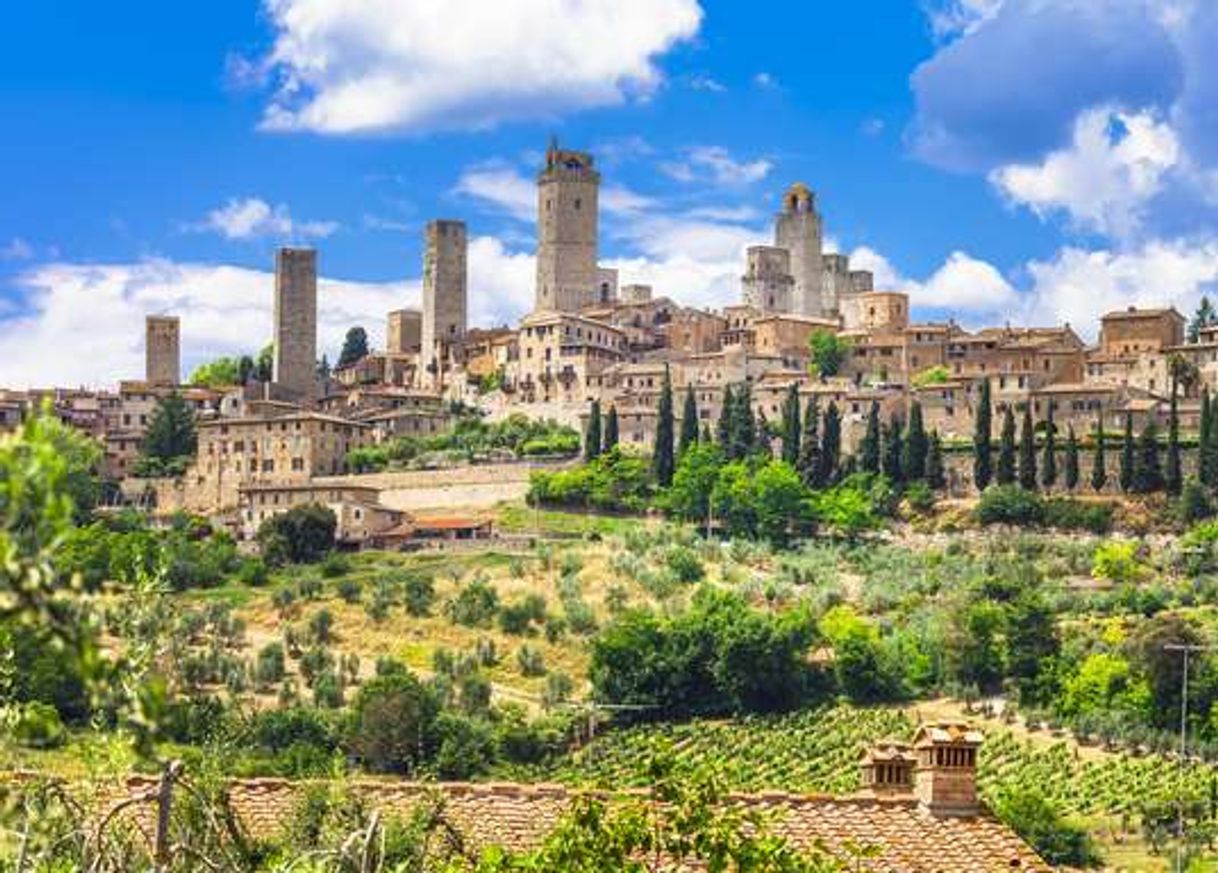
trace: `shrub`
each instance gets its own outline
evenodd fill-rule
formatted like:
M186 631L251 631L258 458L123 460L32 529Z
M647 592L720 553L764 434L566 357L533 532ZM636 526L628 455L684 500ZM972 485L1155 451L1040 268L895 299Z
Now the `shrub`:
M533 622L541 623L545 620L546 612L546 603L544 598L539 595L531 594L521 601L513 604L506 605L500 609L498 616L500 628L506 633L516 635L523 635L533 632Z
M49 704L35 701L23 704L12 728L12 736L19 744L32 748L53 748L63 745L68 737L58 711Z
M255 663L254 674L254 681L260 687L265 687L279 683L285 675L285 652L281 643L269 643L258 652Z
M344 578L339 581L336 588L338 594L341 599L348 604L353 604L357 603L361 600L363 587L361 583L357 580L348 578Z
M415 617L424 617L429 615L435 599L435 592L433 578L427 575L412 575L407 577L403 586L404 591L405 607L408 614Z
M564 703L569 699L574 689L574 683L570 676L561 672L552 672L547 676L545 688L542 697L542 706L547 710L551 710Z
M238 566L237 579L240 583L253 587L262 587L269 581L270 573L266 564L261 558L247 558Z
M261 524L257 536L265 560L274 566L288 563L312 563L318 561L330 551L334 543L338 520L332 510L318 504L293 507L285 513L273 516Z
M1104 579L1118 583L1133 582L1144 575L1147 568L1138 561L1136 556L1137 544L1133 542L1119 541L1109 541L1100 544L1095 551L1092 564L1092 576L1097 579Z
M1110 502L1086 502L1068 498L1051 498L1044 501L1044 525L1064 530L1083 530L1098 534L1106 533L1111 529L1115 506Z
M481 579L475 579L464 588L456 597L449 601L446 608L450 620L455 623L470 627L484 627L488 626L499 608L498 594L493 586Z
M1190 477L1184 484L1177 505L1177 512L1180 519L1185 525L1190 525L1207 518L1213 514L1213 507L1206 487L1194 477Z
M347 574L351 571L351 562L348 557L340 553L331 551L322 561L319 568L322 576L325 578L335 578L343 576Z
M1019 526L1038 526L1044 521L1044 511L1043 502L1036 493L1013 485L1003 485L988 488L983 492L975 510L977 520L983 524L1009 524Z
M517 652L517 665L522 676L529 677L538 677L546 674L546 669L542 652L534 647L527 645L522 645Z
M309 618L309 627L310 635L316 643L324 645L332 640L333 614L327 609L320 609Z
M315 705L321 708L338 709L344 704L343 685L340 677L331 669L315 677L312 686Z
M485 771L494 759L495 743L492 731L485 723L452 713L444 713L436 720L435 730L439 745L435 761L437 773L441 779L467 780Z
M665 565L680 582L689 584L701 581L705 575L705 571L701 561L696 553L688 547L677 545L669 549L664 558Z
M908 485L905 490L905 498L911 510L919 514L926 514L933 509L935 502L935 494L924 481L917 481Z

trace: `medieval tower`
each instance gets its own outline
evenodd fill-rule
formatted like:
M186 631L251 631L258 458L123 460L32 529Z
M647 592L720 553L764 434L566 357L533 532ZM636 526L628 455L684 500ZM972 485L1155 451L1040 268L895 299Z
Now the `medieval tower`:
M547 151L545 165L538 178L538 238L535 310L576 311L599 300L597 260L599 173L595 170L592 156L587 153L561 149L553 139Z
M306 399L314 396L316 385L317 348L317 257L314 248L284 248L277 249L275 266L273 383L286 396L293 399Z
M791 257L788 249L769 246L754 246L747 249L745 274L742 278L743 295L744 303L764 313L791 313L794 284L791 273Z
M145 379L151 385L169 386L178 385L180 378L180 318L168 316L147 316L145 345L146 359Z
M827 289L823 279L823 239L822 220L817 211L813 192L804 183L794 183L783 196L781 211L776 215L775 230L775 245L790 253L790 271L793 281L790 311L802 315L820 317L834 317L837 313L836 300L826 293Z
M467 229L463 221L436 220L427 223L425 239L419 379L424 387L441 386L451 345L463 339L467 324Z

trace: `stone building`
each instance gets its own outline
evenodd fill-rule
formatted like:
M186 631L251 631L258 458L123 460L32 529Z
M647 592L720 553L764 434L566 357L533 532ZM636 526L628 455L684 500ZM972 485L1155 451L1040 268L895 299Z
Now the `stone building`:
M169 386L177 385L180 380L180 319L172 316L147 316L145 335L145 379L149 384Z
M422 331L422 313L417 309L406 308L389 312L387 316L386 352L392 354L416 353L420 350Z
M587 390L590 379L606 368L625 359L627 351L627 340L623 331L604 322L573 314L550 311L533 313L523 320L518 336L519 357L509 369L509 383L517 401L525 403L559 403L572 407L561 417L568 420L580 410L588 398Z
M838 313L836 300L826 298L823 277L823 232L821 216L817 213L814 193L804 183L795 183L783 195L781 211L775 216L775 245L788 253L788 270L791 277L791 290L788 308L780 310L808 316L836 318Z
M1141 309L1131 306L1126 309L1106 313L1101 320L1099 351L1110 356L1131 356L1143 352L1156 352L1166 347L1183 344L1185 320L1175 309Z
M467 231L464 222L458 221L430 221L426 228L422 297L421 360L418 371L423 387L438 389L444 385L446 371L452 368L452 359L465 334L467 327Z
M600 177L591 154L562 149L552 140L546 152L545 165L538 178L538 233L535 311L574 312L602 301L598 286L598 197Z
M742 279L742 298L745 305L764 313L789 313L793 312L794 280L791 274L791 257L787 249L771 246L754 246L748 248L746 255L746 271Z
M317 252L312 248L284 248L277 249L275 263L273 386L288 400L306 400L313 398L317 392Z

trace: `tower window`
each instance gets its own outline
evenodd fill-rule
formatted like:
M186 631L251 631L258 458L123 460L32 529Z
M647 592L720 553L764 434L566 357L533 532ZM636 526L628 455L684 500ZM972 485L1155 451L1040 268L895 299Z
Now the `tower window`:
M574 208L578 211L581 207L581 198L576 197L574 201Z

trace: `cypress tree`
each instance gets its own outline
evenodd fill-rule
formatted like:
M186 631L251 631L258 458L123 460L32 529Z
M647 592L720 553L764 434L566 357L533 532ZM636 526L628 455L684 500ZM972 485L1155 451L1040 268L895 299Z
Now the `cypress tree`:
M1179 495L1182 487L1181 453L1179 438L1178 402L1176 382L1173 379L1170 406L1167 455L1164 477L1164 486L1167 492L1172 495Z
M1133 433L1132 413L1127 411L1125 421L1122 448L1120 459L1119 482L1122 491L1129 492L1134 484L1135 448Z
M1073 426L1069 424L1065 449L1064 472L1065 487L1072 492L1077 488L1080 474L1079 465L1079 447Z
M599 400L592 400L585 433L584 446L584 459L589 462L593 460L602 452L602 430L600 406Z
M1056 427L1053 417L1052 402L1047 400L1047 416L1045 422L1045 442L1042 459L1041 472L1041 483L1046 490L1050 490L1056 485L1057 477L1056 436Z
M906 479L910 481L920 480L925 476L926 458L928 450L928 439L924 428L921 404L915 400L910 403L909 415L903 447L902 466Z
M801 446L800 455L796 466L805 485L810 487L814 484L819 466L820 443L818 435L819 425L819 403L815 394L808 402L804 415L804 424L801 436Z
M1091 488L1097 492L1102 492L1107 482L1105 448L1106 450L1102 416L1097 421L1095 432L1095 441L1091 479Z
M946 480L940 436L937 430L931 433L926 459L925 470L926 484L933 490L940 491L946 488Z
M704 422L702 426L701 434L700 438L702 442L709 444L712 440L711 432L709 423Z
M680 434L678 445L678 453L682 454L692 445L698 441L698 411L693 386L688 384L683 404Z
M816 481L820 487L828 486L836 480L840 456L841 440L840 415L835 402L831 400L825 414L821 447L816 476Z
M991 389L989 380L985 379L982 383L975 419L974 450L974 483L978 491L982 491L989 485L992 474L991 438L992 420Z
M860 457L861 467L864 472L877 474L881 472L881 440L880 409L878 401L872 401L868 415L866 431L860 446Z
M657 483L662 487L668 487L671 483L675 468L674 449L674 415L672 389L669 367L666 365L658 404L656 433L653 457L653 470Z
M1132 490L1138 493L1149 493L1163 489L1164 481L1159 454L1160 450L1156 427L1153 420L1149 420L1139 436L1135 455Z
M602 453L607 453L617 447L619 440L619 433L618 416L616 410L616 406L611 404L606 418L603 435L602 449Z
M800 405L798 389L798 383L793 383L789 386L783 409L782 428L782 459L794 467L798 462L800 450L800 433L802 425L800 418Z
M1213 409L1209 395L1208 386L1202 389L1201 399L1198 444L1198 478L1204 484L1212 487L1214 466L1209 456L1211 442L1210 437L1213 421Z
M1034 491L1037 487L1037 477L1035 447L1035 434L1030 403L1025 403L1021 425L1018 460L1018 477L1020 486L1027 490Z
M1016 425L1012 406L1009 402L1004 408L998 456L995 474L995 481L1000 485L1010 485L1016 481Z
M889 425L885 432L882 461L883 473L895 484L903 483L902 456L902 433L901 424L894 412L890 419Z
M1209 420L1204 443L1203 459L1208 480L1207 484L1211 487L1218 487L1218 398L1211 397L1209 403Z
M725 385L723 393L721 412L717 424L717 440L725 458L732 460L731 441L735 411L735 400L731 385Z
M755 447L756 424L751 402L751 388L748 382L744 382L736 388L733 394L735 408L732 416L731 427L731 449L730 456L734 459L748 458L753 452Z
M772 444L768 421L763 411L759 410L756 417L756 430L753 442L753 452L764 459L772 459Z

